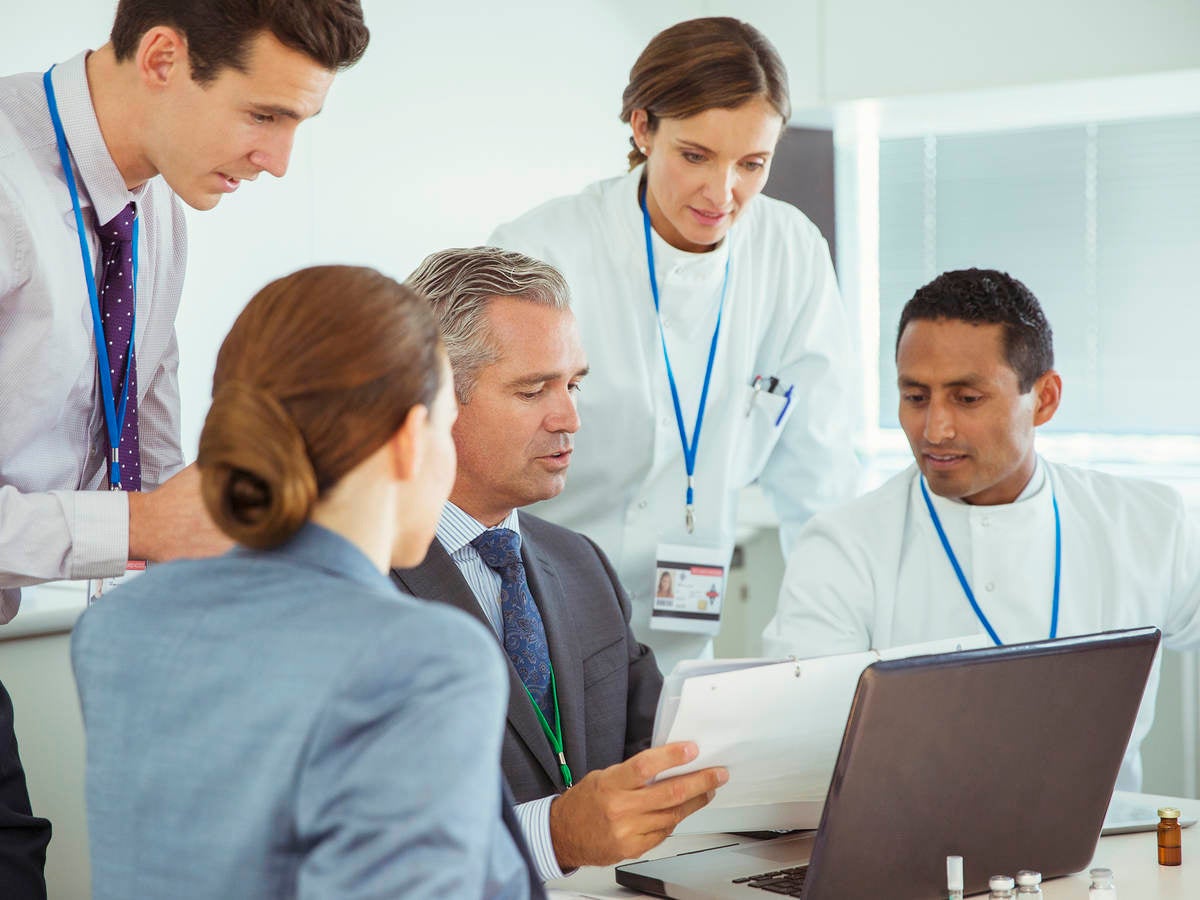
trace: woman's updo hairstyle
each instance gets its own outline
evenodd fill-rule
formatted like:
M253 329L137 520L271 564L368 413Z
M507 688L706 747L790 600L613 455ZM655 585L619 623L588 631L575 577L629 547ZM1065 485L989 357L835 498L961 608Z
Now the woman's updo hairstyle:
M620 120L628 124L635 109L647 110L649 130L654 131L660 118L686 118L713 108L734 108L757 97L764 97L786 122L791 114L787 72L778 52L766 37L751 25L730 17L708 17L681 22L657 34L642 52L630 71L629 83L624 91ZM647 159L635 145L628 155L631 170Z
M441 382L443 353L430 303L415 291L368 267L322 266L302 270L272 282L257 293L238 317L220 349L214 374L212 403L201 434L198 457L202 494L207 510L220 529L238 543L260 549L276 546L290 538L309 519L314 502L395 434L414 405L432 406Z

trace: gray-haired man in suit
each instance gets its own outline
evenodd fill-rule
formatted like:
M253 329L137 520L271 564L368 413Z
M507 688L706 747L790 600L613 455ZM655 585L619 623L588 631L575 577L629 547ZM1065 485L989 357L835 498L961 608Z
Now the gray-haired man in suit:
M517 510L562 491L579 421L574 398L588 369L564 279L554 268L520 254L489 248L447 250L428 257L407 282L434 303L453 370L460 411L454 431L458 460L457 478L428 555L418 568L392 571L394 581L413 595L457 606L489 624L509 655L510 700L501 762L517 802L517 814L543 879L582 865L605 865L639 855L662 841L682 819L704 805L727 776L724 769L710 769L649 784L656 775L696 757L695 744L681 743L648 750L662 679L650 650L636 641L629 627L630 603L604 553L587 537Z

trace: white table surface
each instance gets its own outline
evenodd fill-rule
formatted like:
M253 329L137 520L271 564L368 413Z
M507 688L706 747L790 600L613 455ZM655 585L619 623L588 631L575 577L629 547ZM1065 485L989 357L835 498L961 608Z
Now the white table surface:
M19 612L9 623L0 625L0 641L71 631L76 620L86 607L88 581L60 581L31 586L22 589L22 598Z
M1157 835L1152 831L1101 838L1089 868L1102 865L1113 870L1119 900L1200 900L1200 825L1184 829L1182 839L1183 865L1178 867L1162 867L1157 864ZM581 869L569 877L550 882L551 897L628 898L649 896L626 889L616 884L612 867L590 867ZM694 835L669 838L664 844L647 854L645 858L656 858L730 843L739 839L730 835ZM1086 871L1080 873L1047 881L1043 885L1045 900L1087 900L1090 881ZM1126 794L1125 796L1151 806L1177 806L1187 815L1200 818L1200 801L1151 795ZM763 891L764 898L776 896Z

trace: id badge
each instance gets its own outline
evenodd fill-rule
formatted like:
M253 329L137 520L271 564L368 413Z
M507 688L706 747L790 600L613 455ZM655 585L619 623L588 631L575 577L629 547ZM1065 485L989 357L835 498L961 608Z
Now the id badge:
M143 573L147 567L147 562L143 560L128 560L126 567L126 572L119 576L96 579L88 579L87 584L87 602L89 606L106 593L120 585Z
M683 545L661 544L657 548L652 612L650 625L652 629L715 635L719 630L725 595L729 554L721 549Z

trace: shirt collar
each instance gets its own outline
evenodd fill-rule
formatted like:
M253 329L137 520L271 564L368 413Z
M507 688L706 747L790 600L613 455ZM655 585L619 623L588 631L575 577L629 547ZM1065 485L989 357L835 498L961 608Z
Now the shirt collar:
M97 226L109 222L131 201L139 201L145 192L146 184L131 192L126 188L124 179L109 153L103 138L91 98L86 75L86 59L90 51L85 51L55 67L52 76L54 91L69 149L82 182L81 186L93 208Z
M1047 481L1045 469L1040 457L1035 457L1035 469L1026 486L1018 496L1014 502L1018 503L1037 496L1043 489Z
M309 521L291 538L280 546L266 550L257 550L238 545L229 553L233 557L254 557L271 556L284 557L300 565L319 569L368 586L382 587L390 591L394 590L392 583L356 545L340 534L315 523Z
M1047 481L1046 471L1040 456L1035 456L1035 469L1025 487L1012 503L998 505L1002 507L1009 507L1033 498L1039 495L1045 486ZM943 498L946 502L962 506L970 506L960 498Z
M488 528L451 502L447 500L439 521L436 534L448 554L452 556L468 545ZM521 536L518 513L514 508L496 528L506 528Z

